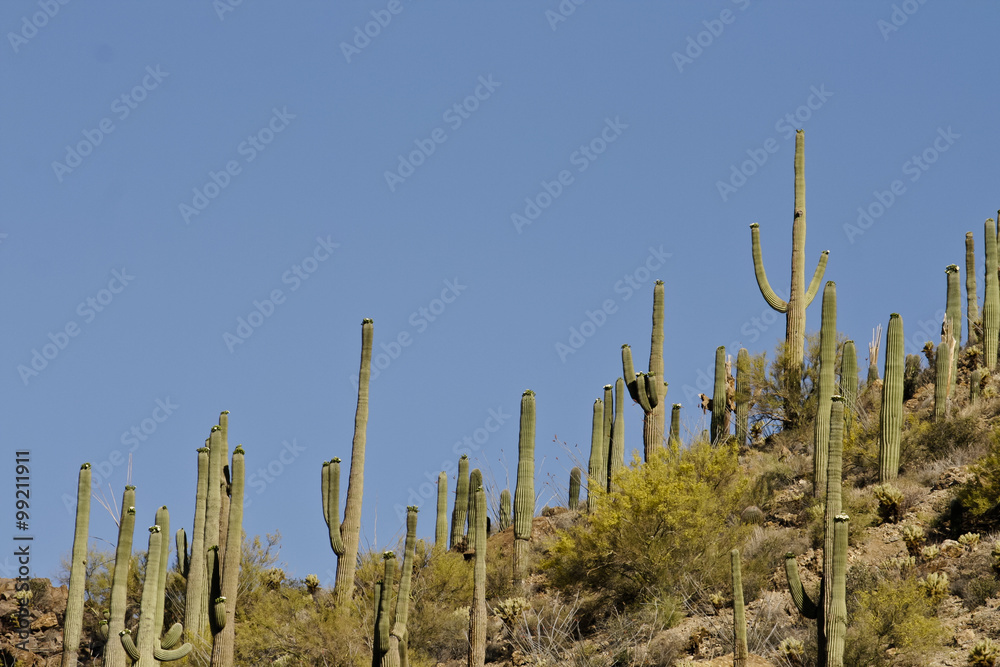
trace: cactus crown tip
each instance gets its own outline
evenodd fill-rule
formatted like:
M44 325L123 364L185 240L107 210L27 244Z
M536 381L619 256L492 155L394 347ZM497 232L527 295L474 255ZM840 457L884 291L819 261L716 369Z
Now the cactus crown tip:
M136 511L134 506L130 506L126 511L126 513L130 515L134 515Z
M87 463L82 464L80 469L83 470L89 469L91 468L91 464L89 462Z
M751 229L755 229L759 228L759 223L755 222L753 223L751 223L750 226Z
M245 450L242 445L243 444L239 444L234 451L234 455L238 454L241 455L245 455Z
M224 411L221 411L220 415L226 415L230 414L230 411L226 410L222 410Z
M371 318L364 318L362 322L363 325L369 324L373 324L373 319Z
M213 425L211 431L213 433L221 430L221 426L217 425Z
M149 527L149 529L148 529L150 533L156 533L160 532L160 526L158 525L154 525Z
M125 490L134 490L136 489L135 485L126 485Z
M845 513L842 513L835 516L834 520L838 522L844 522L849 521L849 515Z
M393 559L396 557L394 552L390 551L387 551L383 552L383 558L386 560Z
M530 389L526 389L522 394L522 397L527 397L536 395L534 391Z
M199 453L208 453L211 449L207 447L200 447L195 450Z
M630 345L627 343L623 344L622 343L621 349L630 349Z
M955 264L951 264L946 267L946 273L958 272L959 270L959 266Z
M657 285L664 285L664 281L662 279L658 279L655 283Z
M331 459L330 463L339 463L342 461L340 457L333 457L333 459Z
M468 455L466 454L462 454L460 458L460 460L466 460L468 459Z
M831 395L831 400L837 402L842 402L845 398L841 395L833 395L832 397Z
M899 318L901 317L899 313L891 313L890 315L890 319Z
M605 390L609 390L612 388L612 384L605 384L604 387Z
M412 506L407 506L407 510L411 512L419 512L419 507L415 505L410 505Z

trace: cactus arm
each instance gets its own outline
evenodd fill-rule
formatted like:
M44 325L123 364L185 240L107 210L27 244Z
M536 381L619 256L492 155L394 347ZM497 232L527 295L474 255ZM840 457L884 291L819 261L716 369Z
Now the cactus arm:
M475 524L478 519L475 515L477 509L474 502L475 496L475 489L481 488L483 481L481 470L477 468L471 471L469 478L468 509L467 531L465 535L465 549L466 553L475 552L477 548Z
M179 641L183 633L183 625L179 622L175 622L160 641L161 648L166 649L172 649Z
M501 532L511 526L512 502L511 495L509 489L504 489L500 495L500 514L498 520L499 525L498 528Z
M818 292L820 287L823 283L823 279L828 258L829 252L827 249L822 252L812 279L805 295L805 306L807 307L811 304Z
M797 564L794 554L788 552L785 557L785 571L791 596L796 607L803 616L808 619L813 620L817 619L818 609L815 603L810 599L801 582L798 573Z
M120 641L126 653L133 662L138 662L140 658L140 654L136 646L129 630L125 629L119 633Z
M771 308L780 313L787 313L788 309L788 303L777 295L771 287L767 278L763 262L759 233L759 223L750 224L752 237L752 250L756 279L761 293L765 300Z
M637 375L635 371L630 347L627 343L621 346L623 370L623 376L626 382L632 401L639 402L636 379Z
M191 651L193 647L191 643L186 643L175 649L169 650L161 648L154 648L153 653L153 658L160 662L168 662L178 660L188 655Z
M680 412L683 405L676 403L672 405L669 442L671 448L680 448Z
M331 547L338 559L344 555L346 548L343 540L341 527L339 495L340 485L340 465L341 461L339 457L334 457L331 461L323 464L323 487L325 491L325 500L324 504L327 511L327 523Z

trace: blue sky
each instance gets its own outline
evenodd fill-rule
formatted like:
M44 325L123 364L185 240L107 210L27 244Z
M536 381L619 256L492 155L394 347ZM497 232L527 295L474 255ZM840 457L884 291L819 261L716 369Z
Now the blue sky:
M944 2L766 3L750 0L679 3L538 2L484 3L385 1L354 3L243 1L155 3L12 0L2 4L0 167L0 281L3 303L2 422L10 490L14 485L14 451L31 448L33 572L52 577L72 542L72 498L80 463L92 462L107 494L120 499L130 448L140 522L152 523L155 507L169 505L173 527L192 524L197 449L222 409L230 410L231 444L243 443L250 480L245 525L250 536L281 529L288 574L318 573L327 584L334 567L319 496L321 461L350 455L362 318L373 317L382 367L372 383L362 545L393 546L404 524L397 510L412 502L423 506L418 533L433 536L431 481L468 446L496 493L516 471L517 409L524 388L537 393L537 486L543 498L564 492L574 456L588 457L592 402L621 372L620 345L631 342L638 368L647 363L653 281L666 282L666 401L685 404L688 429L703 428L692 395L707 389L718 344L771 352L784 333L784 320L768 309L754 281L748 225L759 221L769 278L779 293L787 290L791 238L793 129L805 129L809 272L824 248L831 251L826 277L838 284L839 328L863 350L874 326L901 312L911 353L936 334L945 297L944 266L964 263L964 233L974 230L981 251L983 221L997 213L997 6ZM95 504L90 535L113 544L114 524ZM641 409L628 405L627 448L641 447ZM808 312L808 330L818 328L818 302ZM7 536L17 534L11 492Z

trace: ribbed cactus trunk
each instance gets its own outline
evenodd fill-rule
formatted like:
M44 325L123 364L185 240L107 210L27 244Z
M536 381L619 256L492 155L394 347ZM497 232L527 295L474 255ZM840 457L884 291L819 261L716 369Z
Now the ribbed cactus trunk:
M731 565L733 588L733 622L734 628L733 667L745 667L747 663L748 653L743 589L741 575L740 551L734 548L731 552Z
M193 524L191 554L187 569L184 622L188 639L192 640L200 636L207 624L207 611L204 606L206 595L205 526L207 507L209 460L209 447L198 448L197 479L195 511Z
M354 595L355 575L360 534L367 424L369 411L369 391L373 333L373 321L365 318L362 323L362 348L359 378L358 394L349 478L344 513L344 519L340 527L344 548L344 555L337 554L336 581L334 591L335 603L342 607L349 603Z
M746 348L740 348L737 357L737 369L735 393L735 433L737 442L740 447L747 446L749 439L749 411L751 399L750 356Z
M519 451L517 480L514 497L514 518L513 583L519 587L527 575L527 559L529 543L531 539L535 502L534 479L535 425L535 393L527 389L522 396L520 410Z
M478 468L471 471L469 479L469 485L468 502L469 510L467 523L468 527L465 537L465 552L474 552L477 548L475 525L478 518L476 514L477 509L474 502L475 493L483 484L483 479L481 471Z
M162 628L155 625L158 591L158 573L162 551L161 542L163 535L159 525L155 525L150 528L145 578L143 585L140 607L140 617L136 645L140 656L134 667L155 667L156 663L152 655L153 647L158 635Z
M607 487L609 492L617 488L614 482L615 476L625 468L624 419L624 395L626 390L623 378L618 378L615 383L614 406L614 417L609 445L608 462ZM608 404L605 404L605 413L608 413Z
M395 575L395 555L392 551L383 552L384 566L383 580L376 585L376 592L375 605L376 609L372 664L373 667L383 667L383 662L389 651L390 630L392 626L391 613L391 601Z
M962 331L961 302L960 270L957 264L951 264L946 267L946 279L947 283L946 300L946 317L951 321L952 335L957 345L961 345Z
M244 500L245 466L245 452L240 445L234 451L232 457L228 520L226 524L226 547L223 557L220 594L225 604L225 625L214 632L214 639L211 663L212 667L232 667L234 662L235 644L235 613L238 602L239 576L241 565L241 544Z
M842 498L843 406L842 396L835 396L830 402L830 420L829 451L826 489L825 487L824 517L825 523L822 591L832 590L834 571L835 542L835 533L834 529L835 519L842 511ZM832 599L830 595L823 595L824 617L829 622Z
M711 439L713 444L721 444L729 434L728 409L726 392L727 388L726 362L725 347L719 346L716 351L715 362L714 392L712 402Z
M604 437L604 402L600 399L596 399L593 406L591 451L588 466L587 499L588 510L592 512L595 508L595 499L592 490L604 484L607 467L607 449Z
M966 286L967 308L967 342L969 346L977 345L979 339L976 329L979 324L979 312L977 296L977 285L975 265L975 252L974 235L971 231L966 233Z
M416 541L416 532L418 508L410 505L407 509L407 517L406 522L407 530L404 548L404 556L398 591L394 624L390 633L386 658L382 663L387 667L408 667L407 649L408 637L407 626L411 583L414 564ZM482 508L482 512L485 516L485 502ZM482 543L485 545L485 536Z
M885 357L885 367L879 421L879 482L883 484L897 478L899 464L899 450L901 438L903 414L904 339L902 317L897 313L891 313L887 329Z
M124 649L118 640L119 633L125 628L125 615L127 607L127 585L128 581L135 521L135 486L127 485L123 494L121 518L119 524L119 531L110 599L110 613L108 621L108 639L105 646L103 667L126 667L127 662Z
M509 489L503 489L500 495L500 513L498 519L498 530L501 531L505 530L511 526L512 518L512 499Z
M800 417L798 403L801 390L801 379L804 360L805 310L812 301L819 289L828 259L828 251L823 251L808 289L805 286L805 257L806 223L804 162L804 134L802 130L797 130L794 157L794 202L792 238L791 282L788 301L781 299L770 286L764 268L759 237L759 226L756 222L751 225L753 258L756 278L761 292L767 303L775 310L786 315L786 388L787 392L785 408L787 425L796 426Z
M443 471L439 473L437 484L437 498L436 513L435 536L435 548L443 550L448 549L448 540L449 534L447 516L447 473Z
M224 462L220 427L216 425L211 428L209 440L209 456L207 494L204 534L204 548L206 556L206 578L201 601L204 626L211 627L214 602L212 594L213 578L217 557L220 524L222 488L220 484ZM216 549L216 556L212 555L212 549Z
M847 340L844 345L842 356L840 378L840 393L844 399L844 437L849 437L854 426L858 389L858 369L856 347L853 340Z
M848 535L849 517L845 514L840 514L835 517L834 528L834 547L833 572L831 598L827 620L826 667L844 667L843 657L847 627L846 582Z
M680 414L682 406L678 403L672 405L669 441L671 448L679 448L681 443L680 434Z
M468 516L469 480L469 460L467 455L463 454L459 459L456 485L455 500L452 517L450 548L455 549L461 547L465 537L465 528Z
M474 505L477 509L476 513L477 519L475 526L471 530L477 534L476 542L484 547L476 550L474 565L474 579L473 597L469 614L470 618L469 637L470 643L467 663L468 667L484 667L485 663L487 624L486 594L485 590L486 570L486 503L484 490L480 485L475 494Z
M836 317L836 284L828 280L824 289L822 307L822 318L820 338L820 364L817 397L817 412L814 424L814 497L821 498L826 492L826 475L831 424L830 419L831 398L834 394L835 386L837 340Z
M997 224L992 218L985 221L985 237L984 302L982 314L983 348L983 364L988 371L992 372L996 368L998 344L1000 344L1000 288L997 271L998 262L997 257Z
M82 631L86 578L86 564L89 529L91 482L92 476L90 463L86 463L81 466L78 478L77 506L73 546L72 550L68 599L64 619L62 667L77 667L80 639Z
M579 503L581 483L582 472L579 467L573 467L570 472L570 477L568 499L568 509L574 511L578 509Z
M951 318L946 316L942 330L942 340L938 347L935 362L935 394L934 417L935 422L941 422L948 419L950 411L951 392L957 370L956 357L956 342L951 332Z

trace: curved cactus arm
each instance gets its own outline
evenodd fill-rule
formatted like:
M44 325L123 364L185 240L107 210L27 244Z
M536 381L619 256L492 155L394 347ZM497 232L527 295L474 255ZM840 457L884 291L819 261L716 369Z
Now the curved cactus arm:
M183 633L183 627L182 623L178 622L173 624L169 630L164 635L160 642L160 646L165 649L171 649L175 647L179 641Z
M323 482L322 486L325 491L324 507L329 533L331 547L338 558L344 555L346 548L342 536L339 502L340 470L340 457L335 457L328 463L323 465Z
M217 633L224 629L226 624L226 598L221 596L213 600L212 608L210 617L214 632Z
M816 620L818 613L817 605L810 598L803 587L798 574L797 564L794 554L788 552L785 557L785 565L786 577L788 581L789 590L796 607L804 617L811 620Z
M754 223L750 225L752 237L752 250L755 273L758 285L762 295L770 307L780 313L786 313L788 309L788 303L777 295L770 286L766 274L763 262L759 234L759 223Z
M818 292L820 287L823 283L823 279L828 259L829 251L824 249L821 254L817 267L811 281L805 294L805 306L807 307L811 304Z
M129 630L125 629L119 633L121 643L127 654L134 663L140 660L140 654L136 646Z
M637 402L645 413L651 413L655 408L658 402L655 392L655 388L650 386L653 384L652 377L643 373L637 373L633 382L638 398ZM654 393L651 395L649 391L651 387Z
M638 374L634 371L634 365L631 353L630 345L624 344L621 349L622 353L623 375L628 387L629 393L633 401L639 402L639 398L636 379Z
M109 628L109 624L108 620L102 620L99 624L97 632L102 641L106 643L110 635Z
M191 643L186 643L175 649L169 650L161 648L154 648L153 653L154 659L160 662L165 662L176 661L188 655L193 648Z

